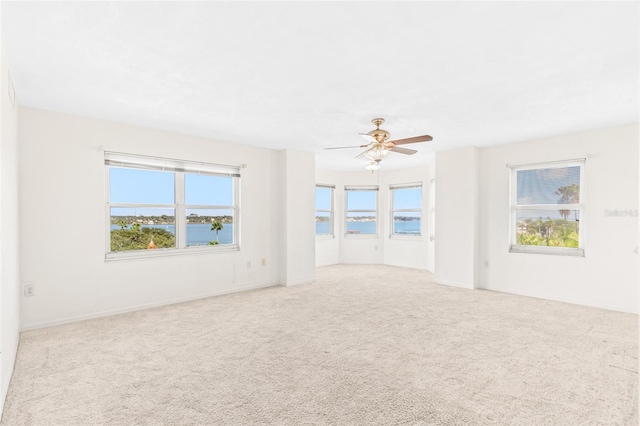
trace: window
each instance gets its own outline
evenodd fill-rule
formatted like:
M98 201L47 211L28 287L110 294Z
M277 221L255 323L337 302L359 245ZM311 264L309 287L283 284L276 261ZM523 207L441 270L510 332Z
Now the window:
M436 206L435 179L431 179L429 187L429 237L430 241L435 241L435 210Z
M329 236L333 237L334 233L333 199L334 186L328 185L316 185L315 194L316 211L315 212L315 232L316 236Z
M391 236L421 236L422 184L417 184L390 185L391 203Z
M511 252L522 252L553 254L584 255L584 241L583 237L584 219L584 160L574 160L562 162L511 167Z
M346 212L345 216L346 224L346 234L351 236L360 235L377 235L377 218L378 190L378 186L359 186L357 187L345 187L346 201Z
M238 249L238 226L239 206L238 199L240 174L238 167L105 152L105 163L107 178L107 258L117 258L193 252L197 247L205 250Z

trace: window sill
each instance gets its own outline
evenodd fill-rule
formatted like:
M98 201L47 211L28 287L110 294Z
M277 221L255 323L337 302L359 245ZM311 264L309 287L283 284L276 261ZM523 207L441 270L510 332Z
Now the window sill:
M326 234L328 235L316 235L316 239L319 240L331 240L335 239L335 237L334 235L330 235Z
M397 240L418 241L422 241L422 235L420 234L391 234L388 239Z
M580 248L553 247L545 246L531 246L515 245L511 245L509 251L511 253L543 254L550 255L572 256L581 257L585 257L584 249Z
M221 247L211 246L199 246L177 249L166 249L144 250L140 250L121 252L110 252L105 255L105 262L113 262L135 260L150 259L177 256L199 255L203 254L224 253L240 251L239 245L226 245Z

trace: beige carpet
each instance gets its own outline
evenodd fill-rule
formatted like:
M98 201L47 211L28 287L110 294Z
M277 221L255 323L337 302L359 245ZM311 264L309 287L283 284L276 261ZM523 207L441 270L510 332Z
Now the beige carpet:
M22 333L14 376L1 425L238 425L261 424L292 425L308 424L527 425L637 425L638 419L637 316L555 302L484 291L470 291L434 284L429 273L401 268L339 265L317 269L317 283L290 288L278 287L213 298Z

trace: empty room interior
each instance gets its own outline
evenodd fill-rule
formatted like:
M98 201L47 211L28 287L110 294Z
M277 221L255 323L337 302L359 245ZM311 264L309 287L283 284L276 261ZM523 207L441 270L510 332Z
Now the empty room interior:
M378 425L638 425L638 411L640 2L43 2L1 1L0 10L0 425Z

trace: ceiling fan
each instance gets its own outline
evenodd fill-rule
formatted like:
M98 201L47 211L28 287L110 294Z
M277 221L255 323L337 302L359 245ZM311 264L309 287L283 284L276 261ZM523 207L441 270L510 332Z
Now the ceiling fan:
M367 144L355 146L324 148L328 150L333 149L367 148L354 158L367 157L370 161L366 167L367 170L374 171L380 169L380 162L390 151L408 155L416 154L416 150L399 147L399 145L430 141L434 138L428 135L425 135L402 139L390 140L390 133L379 127L386 121L382 118L375 118L371 121L377 128L367 133L360 133L360 135L367 140Z

